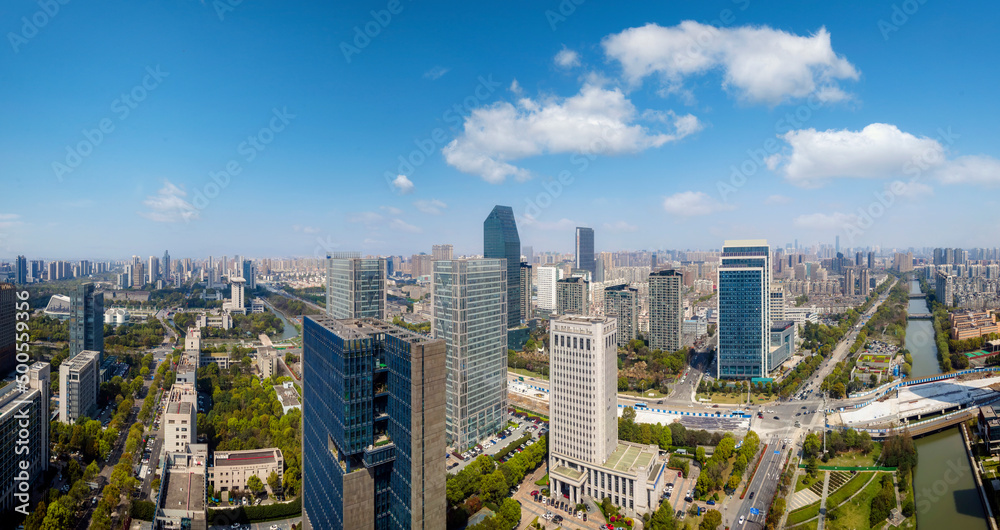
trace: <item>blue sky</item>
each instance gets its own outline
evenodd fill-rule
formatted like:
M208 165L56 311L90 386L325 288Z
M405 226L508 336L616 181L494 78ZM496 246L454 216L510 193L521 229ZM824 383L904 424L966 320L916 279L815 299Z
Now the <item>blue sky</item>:
M995 4L984 2L785 2L734 1L425 3L406 1L320 3L208 1L65 3L51 16L34 2L8 3L0 10L3 119L0 174L7 199L0 209L0 257L114 258L133 254L307 256L341 249L388 255L428 251L433 243L453 243L457 253L482 252L481 223L494 204L513 205L523 244L542 250L571 251L575 225L595 227L597 250L719 247L723 239L765 237L773 244L831 242L840 234L842 246L996 246L985 226L996 206L999 163Z

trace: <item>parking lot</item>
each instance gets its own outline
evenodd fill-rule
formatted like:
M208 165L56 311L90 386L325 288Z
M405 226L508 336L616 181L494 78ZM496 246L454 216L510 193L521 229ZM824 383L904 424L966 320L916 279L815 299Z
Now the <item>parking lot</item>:
M522 437L527 433L532 433L532 441L537 441L539 437L539 432L547 429L547 423L542 422L538 425L514 417L512 421L518 425L503 439L491 438L496 441L490 445L480 444L484 449L480 452L476 452L473 456L471 453L468 461L462 461L449 451L446 461L447 471L450 473L457 473L477 457L481 454L492 456L504 449L508 444Z

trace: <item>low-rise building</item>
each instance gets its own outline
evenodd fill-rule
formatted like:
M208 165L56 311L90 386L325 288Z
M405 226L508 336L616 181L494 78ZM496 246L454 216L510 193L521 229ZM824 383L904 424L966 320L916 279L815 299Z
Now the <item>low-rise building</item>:
M248 490L248 481L251 476L257 476L265 486L267 491L273 494L267 480L272 472L276 473L279 479L283 479L283 456L281 450L277 448L267 448L254 450L236 451L216 451L213 456L213 466L209 470L209 480L215 491L224 492L239 490Z
M257 348L256 355L256 363L261 375L261 379L268 379L277 373L278 369L278 359L277 350L272 347L263 346Z
M88 417L93 418L96 412L99 383L99 352L88 350L66 360L59 367L60 388L59 411L59 420L64 423L75 423L80 417Z
M166 453L162 465L161 484L157 494L154 527L161 529L175 529L208 530L206 505L208 449L206 444L196 444L188 447L183 451Z
M185 337L185 353L192 353L196 355L200 354L201 344L201 330L197 327L190 327Z
M773 322L772 321L770 329L770 346L768 351L766 364L768 372L774 371L783 363L790 358L794 350L795 322L786 320Z
M991 334L1000 334L1000 324L998 324L995 313L991 310L987 311L969 311L955 312L950 314L951 328L951 339L956 340L962 340L990 335Z
M296 390L294 385L290 380L280 385L278 385L273 387L276 392L277 397L283 409L283 414L287 414L290 410L295 409L301 410L301 403L298 392Z
M209 327L227 330L233 328L233 319L230 313L226 311L222 311L221 313L217 314L202 313L197 316L196 321L196 327L200 328Z
M193 384L189 383L175 383L171 388L168 402L164 411L162 420L163 450L169 452L182 452L187 451L189 445L194 444L197 438L197 393Z

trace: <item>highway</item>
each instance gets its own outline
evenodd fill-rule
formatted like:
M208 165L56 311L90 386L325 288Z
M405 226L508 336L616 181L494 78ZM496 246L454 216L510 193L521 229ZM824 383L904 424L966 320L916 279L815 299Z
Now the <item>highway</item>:
M745 497L741 503L735 494L731 501L738 502L734 510L727 505L723 511L723 521L726 526L735 530L745 528L749 529L763 528L769 507L778 485L778 478L782 472L785 458L790 449L783 449L783 440L776 436L767 439L767 445L759 466L752 480ZM740 517L744 517L744 525L739 525ZM747 473L753 472L748 467ZM751 513L754 509L758 513Z

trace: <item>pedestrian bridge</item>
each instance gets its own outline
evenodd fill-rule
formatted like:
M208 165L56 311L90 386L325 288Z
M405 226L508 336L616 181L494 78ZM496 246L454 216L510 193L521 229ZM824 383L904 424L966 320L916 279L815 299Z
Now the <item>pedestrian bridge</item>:
M933 320L934 315L930 313L908 313L907 318L915 320Z
M910 299L921 298L926 298L926 293L910 293L909 296Z

